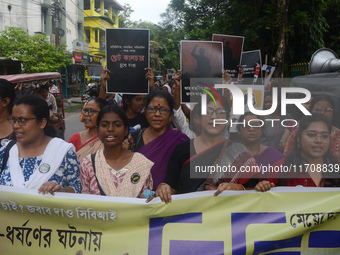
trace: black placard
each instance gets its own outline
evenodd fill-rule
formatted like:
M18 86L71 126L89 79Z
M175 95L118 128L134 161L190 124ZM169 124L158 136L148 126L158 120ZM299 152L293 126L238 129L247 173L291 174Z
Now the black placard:
M149 40L150 42L149 34L150 34L149 30L137 29L106 29L106 45L107 67L111 72L111 78L107 85L107 92L113 92L135 94L147 94L149 90L148 82L145 77L146 71L144 69L149 66Z

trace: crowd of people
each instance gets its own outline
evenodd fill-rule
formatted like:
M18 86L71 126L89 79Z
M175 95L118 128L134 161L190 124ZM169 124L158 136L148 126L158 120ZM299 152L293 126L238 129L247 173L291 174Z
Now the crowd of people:
M180 95L181 71L174 74L173 83L161 85L154 83L154 75L151 68L146 68L146 79L149 79L150 91L149 95L123 95L121 106L112 102L112 96L105 93L106 81L110 79L110 72L105 68L101 76L101 85L98 97L90 99L82 108L82 120L84 124L84 130L72 135L67 142L55 137L57 132L48 124L55 110L53 99L49 99L48 87L42 86L39 91L42 96L26 95L16 99L14 85L6 80L0 80L0 137L1 141L0 156L0 185L4 185L38 190L42 194L61 192L80 193L113 196L146 198L148 202L156 196L166 203L172 202L172 195L207 190L216 190L215 196L226 190L245 190L252 189L263 192L277 186L338 187L340 182L335 175L329 174L335 169L339 169L340 143L340 131L334 124L335 103L331 97L323 95L315 95L309 104L303 105L313 114L309 116L300 116L296 127L283 127L280 121L270 122L265 119L292 119L292 115L281 116L280 106L269 116L260 116L247 112L238 119L238 125L236 134L230 135L228 124L215 125L214 119L230 119L231 110L231 101L229 92L223 95L213 94L207 98L206 114L201 113L202 106L199 102L191 109L192 105L181 104ZM267 92L264 97L264 109L270 109L272 104L272 92ZM284 167L289 170L264 173L270 166L277 169ZM224 82L230 82L228 74L224 74ZM225 171L209 171L213 169L229 169ZM252 169L252 171L240 171L243 169Z

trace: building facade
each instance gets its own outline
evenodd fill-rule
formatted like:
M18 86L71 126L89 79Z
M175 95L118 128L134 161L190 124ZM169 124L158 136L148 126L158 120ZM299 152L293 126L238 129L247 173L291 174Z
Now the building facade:
M106 67L105 42L105 28L118 28L119 12L125 11L124 7L115 0L84 0L84 42L89 43L89 54L101 56L103 59L103 66Z

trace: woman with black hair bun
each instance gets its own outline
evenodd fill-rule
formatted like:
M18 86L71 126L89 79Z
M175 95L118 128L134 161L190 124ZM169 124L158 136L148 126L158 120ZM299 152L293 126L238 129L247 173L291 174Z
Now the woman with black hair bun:
M15 90L14 85L10 82L4 79L0 79L0 147L9 140L11 140L15 139L15 135L14 134L12 125L6 120L11 117L12 109L15 98Z
M17 139L16 143L10 142L6 143L0 150L0 164L3 168L0 178L0 185L4 185L37 190L42 194L58 192L63 192L80 193L81 189L79 171L79 163L75 151L74 146L56 137L56 131L52 126L48 125L49 119L49 109L47 103L40 97L33 95L24 95L15 102L12 112L12 116L8 120L11 124Z

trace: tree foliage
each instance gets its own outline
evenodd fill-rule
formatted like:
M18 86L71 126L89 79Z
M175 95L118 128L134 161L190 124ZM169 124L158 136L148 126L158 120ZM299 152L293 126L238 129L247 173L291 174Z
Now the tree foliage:
M159 57L159 60L152 60L153 68L171 69L180 69L180 40L211 40L213 34L245 36L243 51L261 49L263 60L266 55L269 65L276 65L278 71L277 76L282 76L287 65L309 61L313 53L318 49L324 47L329 47L340 53L340 35L339 31L340 17L340 0L302 0L298 1L288 0L172 0L162 16L162 21L157 25L144 21L132 22L127 18L124 24L130 28L148 28L151 32L151 40L157 43L159 47L152 47L150 55ZM130 6L128 13L133 11ZM157 48L158 52L152 52Z
M339 0L302 0L298 1L288 0L244 0L240 1L234 0L171 0L171 6L182 18L181 22L187 38L191 40L211 40L212 34L220 34L245 36L244 51L258 49L260 49L263 55L267 55L269 59L275 61L267 63L269 64L307 62L315 50L325 46L324 37L331 22L335 28L339 23ZM334 31L328 37L330 41L335 41L339 34L338 32ZM332 16L328 15L323 15L327 12L332 12ZM328 8L333 5L332 9Z
M59 71L62 68L64 68L68 65L72 64L72 60L68 56L66 52L66 46L62 46L58 49L53 45L49 41L45 34L38 34L33 36L29 35L26 31L21 28L13 27L7 27L4 31L0 32L0 56L6 59L15 59L20 61L23 67L23 71L27 73Z

